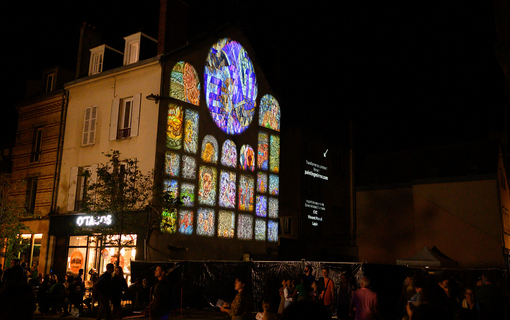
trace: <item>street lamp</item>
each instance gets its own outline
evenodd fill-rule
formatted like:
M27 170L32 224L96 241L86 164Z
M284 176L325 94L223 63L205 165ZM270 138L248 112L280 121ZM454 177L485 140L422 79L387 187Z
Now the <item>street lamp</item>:
M171 97L167 97L153 94L151 93L150 95L146 96L147 101L148 100L155 101L155 102L157 105L160 100L168 100L172 99Z

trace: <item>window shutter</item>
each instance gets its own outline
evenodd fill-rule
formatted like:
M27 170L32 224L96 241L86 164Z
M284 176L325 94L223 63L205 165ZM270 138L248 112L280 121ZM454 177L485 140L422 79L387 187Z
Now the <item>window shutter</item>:
M82 140L82 145L88 145L88 140L90 124L91 108L86 108L85 110L83 127Z
M89 133L88 144L94 144L95 142L95 133L97 120L98 112L98 108L97 106L93 106L91 109L91 115L90 120Z
M117 139L118 123L119 116L119 112L120 98L119 100L118 98L113 100L112 105L111 114L110 127L110 131L109 140L112 141Z
M132 118L131 121L131 132L130 136L133 137L138 136L139 128L140 109L141 105L141 93L140 93L133 96Z
M68 194L68 196L67 211L70 212L75 210L75 205L77 186L78 173L79 169L78 167L72 167L71 169L70 176Z
M85 109L83 129L82 140L82 145L87 145L94 144L95 142L95 134L97 118L97 106L93 106Z

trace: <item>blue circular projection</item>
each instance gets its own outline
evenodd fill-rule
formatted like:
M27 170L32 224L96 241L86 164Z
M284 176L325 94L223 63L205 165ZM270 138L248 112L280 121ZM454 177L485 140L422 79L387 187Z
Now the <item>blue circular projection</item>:
M214 121L219 128L228 134L240 134L248 128L253 118L255 111L258 87L254 67L246 51L238 42L224 38L211 47L206 62L204 75L206 102L210 113Z

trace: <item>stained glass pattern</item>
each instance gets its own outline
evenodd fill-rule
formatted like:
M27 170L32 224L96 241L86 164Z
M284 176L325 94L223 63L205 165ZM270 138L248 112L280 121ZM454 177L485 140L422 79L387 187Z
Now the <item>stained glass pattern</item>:
M267 199L265 196L259 195L256 198L256 215L260 217L266 217L267 215Z
M255 240L260 241L262 241L266 240L266 223L264 220L260 219L255 219Z
M182 130L183 114L182 107L172 103L170 103L168 107L167 120L167 138L166 143L168 148L172 149L177 150L181 149L182 145Z
M246 211L253 211L254 207L254 178L250 176L244 175L240 176L238 192L239 196L239 210Z
M170 176L175 177L179 176L180 160L180 155L176 153L170 152L166 152L165 157L165 173Z
M191 235L193 232L193 211L189 210L180 210L179 213L179 233L184 234Z
M194 206L195 200L195 186L194 184L186 183L182 183L181 186L181 192L180 190L182 204L183 206L190 207Z
M213 209L205 208L199 208L198 210L197 227L197 233L198 235L207 236L214 236L215 224L215 216L214 211Z
M170 95L171 97L199 106L200 90L200 83L198 75L195 69L190 64L183 61L179 61L173 68L171 72L170 85Z
M228 134L239 134L245 131L250 125L254 115L258 88L254 67L245 49L236 41L224 38L212 46L206 59L204 76L206 103L210 113L214 121L219 128Z
M165 180L164 183L164 190L169 192L173 198L177 198L179 194L178 189L178 184L177 180Z
M279 172L280 160L280 137L278 136L271 135L270 140L270 171L277 173Z
M235 168L236 166L237 159L237 155L236 144L232 141L227 139L223 144L222 149L222 156L221 161L222 165Z
M239 165L240 169L254 171L255 169L254 160L255 162L254 156L254 152L252 147L248 145L243 145L240 150Z
M259 132L258 137L258 148L257 167L260 169L264 170L268 170L268 134L263 132Z
M251 215L243 214L239 214L238 217L237 238L243 240L249 240L253 238L253 218Z
M266 193L268 185L267 176L268 175L260 172L258 173L257 174L257 192L262 193Z
M277 100L270 94L267 94L262 97L260 104L259 111L259 125L263 127L277 131L280 131L280 107Z
M218 237L227 238L232 238L234 237L235 227L235 215L233 212L229 211L220 210L219 212L218 221Z
M233 172L221 171L220 176L220 184L219 189L220 187L219 206L226 208L235 208L236 188L236 173Z
M167 233L175 233L177 230L177 211L174 209L170 210L164 210L162 213L162 219L160 228L162 232Z
M269 176L269 193L272 195L279 195L279 176L271 174Z
M218 144L216 138L215 138L211 135L206 135L203 140L202 145L202 153L201 157L204 162L212 163L216 164L218 159Z
M207 205L214 206L216 203L216 193L217 177L217 173L216 168L204 166L201 166L199 172L199 184L198 195L199 203L203 205Z
M276 221L270 220L268 222L267 234L268 232L268 241L273 242L279 241L278 240L278 224Z
M269 199L268 208L268 214L270 218L278 218L278 200L279 199L270 197Z
M199 117L199 113L196 111L190 109L186 109L184 119L184 151L190 153L196 154L198 149L198 139Z
M196 161L194 157L186 155L183 155L182 164L182 175L184 178L191 179L196 179Z

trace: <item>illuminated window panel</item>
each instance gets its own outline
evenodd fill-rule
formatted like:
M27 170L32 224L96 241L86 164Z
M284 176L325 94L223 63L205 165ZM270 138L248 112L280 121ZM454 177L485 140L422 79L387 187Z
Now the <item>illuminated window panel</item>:
M278 218L278 210L279 212L278 204L278 200L279 199L270 197L269 199L268 206L268 214L270 218Z
M201 157L204 162L216 164L218 159L218 144L216 138L215 138L211 135L206 135L203 140L202 145L202 152Z
M240 169L246 170L253 171L255 170L255 166L254 161L255 161L254 156L254 152L252 147L248 145L243 145L240 150L239 165Z
M168 148L172 149L177 150L181 149L182 145L182 132L183 112L182 107L172 103L170 103L168 107L167 120L167 131L166 136L167 134L166 144Z
M221 161L222 165L235 168L236 167L237 159L237 155L236 144L232 141L227 139L223 144L222 149L222 154Z
M269 142L268 134L263 132L259 132L258 137L258 147L257 164L257 168L264 170L268 170L268 140Z
M179 209L179 233L183 234L190 235L193 233L193 211L185 209L181 209L180 211Z
M218 222L218 237L225 238L232 238L234 237L235 227L235 215L234 213L230 211L221 210L219 211Z
M268 177L267 174L259 172L258 174L257 172L257 192L262 193L266 193L268 185L268 180L267 182Z
M278 195L279 193L279 176L277 175L270 174L269 177L269 193L272 195Z
M197 233L198 235L207 236L214 236L215 226L215 214L213 209L205 208L199 208L198 210L197 225Z
M204 76L206 103L213 119L217 126L227 134L239 134L245 131L250 125L254 115L255 111L258 88L254 67L245 49L236 41L224 38L212 46L208 54L205 65Z
M196 71L192 65L183 61L179 61L173 68L171 72L170 81L170 96L179 100L199 106L200 90L200 83L198 75Z
M182 205L188 207L193 207L195 203L195 186L194 184L186 183L182 183L180 193L181 197Z
M178 189L179 185L177 181L178 180L165 180L164 183L164 190L170 193L173 198L177 198L179 195Z
M163 210L162 214L161 227L160 225L161 232L166 233L176 233L177 229L177 212L174 208L170 210Z
M198 139L199 117L199 113L196 111L190 109L186 109L184 117L184 151L190 153L196 154L198 149Z
M183 155L182 160L182 177L188 179L196 179L196 161L194 157L186 155Z
M259 113L259 125L263 127L277 131L280 131L280 107L277 100L270 94L265 94L262 98L260 102Z
M279 171L280 159L280 137L278 136L271 135L270 140L270 171L276 173L280 172Z
M241 175L239 181L239 186L238 190L239 198L238 209L244 211L254 211L254 178L250 176Z
M222 170L220 174L219 197L219 206L226 208L235 208L236 190L236 173L232 172L224 171Z
M265 196L259 195L256 198L256 216L261 217L266 217L267 215L267 199Z
M268 223L267 233L268 235L267 237L269 242L274 242L278 241L278 224L277 222L273 220L269 220Z
M170 176L175 177L179 176L180 160L180 155L172 152L166 152L165 157L165 173Z
M253 216L245 214L239 214L238 216L237 231L237 238L243 240L251 240L253 237Z
M217 172L216 168L204 166L201 166L199 172L199 181L198 198L199 204L205 205L209 205L214 206L216 203L216 196L217 176Z
M260 241L265 241L266 239L266 222L262 219L255 219L255 240Z

